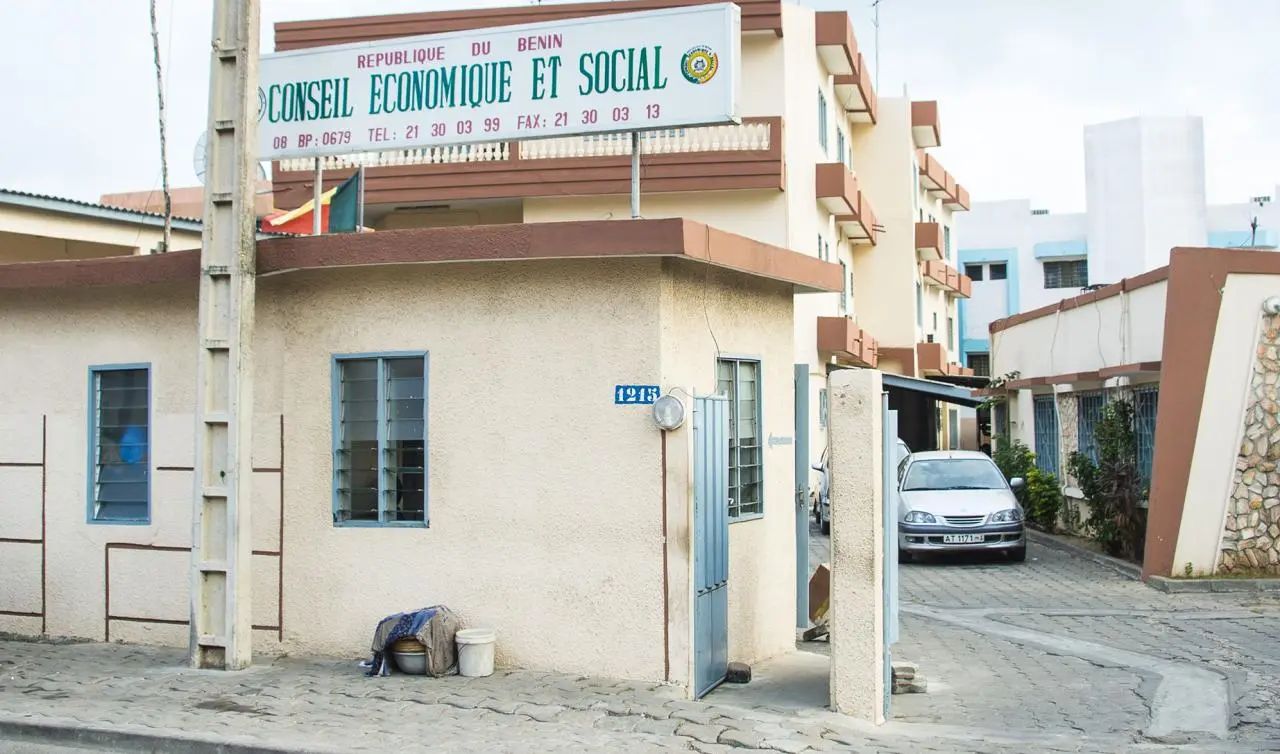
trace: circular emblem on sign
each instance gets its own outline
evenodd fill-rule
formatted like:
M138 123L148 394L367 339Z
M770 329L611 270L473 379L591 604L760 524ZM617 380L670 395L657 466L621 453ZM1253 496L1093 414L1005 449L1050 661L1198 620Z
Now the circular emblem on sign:
M712 49L703 45L692 48L683 55L681 63L681 70L683 75L691 84L705 84L714 77L718 69L718 57Z
M258 120L261 121L267 110L267 97L265 91L259 86L258 93Z

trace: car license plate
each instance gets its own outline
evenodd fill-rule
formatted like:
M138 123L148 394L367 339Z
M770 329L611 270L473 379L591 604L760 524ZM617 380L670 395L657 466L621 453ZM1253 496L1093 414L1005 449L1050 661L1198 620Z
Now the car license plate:
M943 535L943 544L970 544L983 543L985 540L985 536L981 534L955 534L951 535Z

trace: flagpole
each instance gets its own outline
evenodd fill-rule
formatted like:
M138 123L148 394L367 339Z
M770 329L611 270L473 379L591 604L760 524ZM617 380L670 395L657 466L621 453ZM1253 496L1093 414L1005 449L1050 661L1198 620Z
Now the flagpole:
M322 212L321 208L322 186L322 171L320 157L316 156L314 164L313 190L313 235L320 235L322 232Z
M358 169L358 177L357 179L359 187L357 198L357 215L355 232L359 233L363 232L364 214L365 184L365 168L362 164Z

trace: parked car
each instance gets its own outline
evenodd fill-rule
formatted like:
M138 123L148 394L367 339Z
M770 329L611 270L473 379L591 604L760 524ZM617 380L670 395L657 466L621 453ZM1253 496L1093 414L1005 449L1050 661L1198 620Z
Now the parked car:
M822 473L819 489L813 507L813 514L821 532L826 535L830 533L829 469L828 453L824 450L821 460L817 463L812 464L811 468ZM897 451L893 463L900 464L911 452L909 447L901 438L897 438L896 445Z
M1008 482L990 457L978 451L953 450L914 453L899 465L899 558L905 562L920 554L961 551L985 551L1001 553L1017 563L1025 560L1026 546L1023 510L1012 491L1025 483L1018 477Z

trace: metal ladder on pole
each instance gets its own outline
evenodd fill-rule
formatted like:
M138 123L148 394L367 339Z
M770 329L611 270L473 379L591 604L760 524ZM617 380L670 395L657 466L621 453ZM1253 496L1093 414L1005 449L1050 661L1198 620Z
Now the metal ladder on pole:
M252 657L251 531L250 527L254 309L256 277L256 233L254 212L260 0L214 0L210 80L207 165L199 290L197 392L191 575L190 663L195 667L235 670L250 666Z

